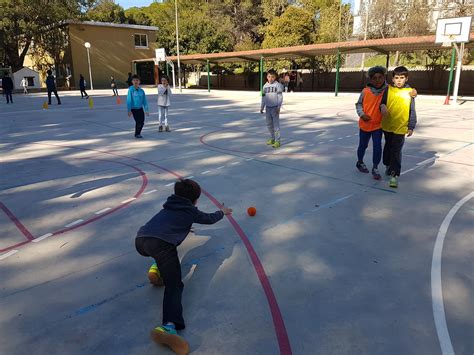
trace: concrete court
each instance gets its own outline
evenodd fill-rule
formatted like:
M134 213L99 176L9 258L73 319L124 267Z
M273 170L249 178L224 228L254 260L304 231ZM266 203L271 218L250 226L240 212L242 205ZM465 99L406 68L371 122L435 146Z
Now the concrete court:
M186 91L175 95L170 111L171 133L158 133L154 90L148 90L151 109L141 140L134 140L124 104L117 105L108 91L95 91L93 110L75 93L64 94L63 105L41 110L44 95L14 96L15 105L0 104L1 151L0 206L0 354L167 354L172 353L150 341L148 332L161 321L162 290L147 284L146 271L151 261L136 254L133 243L136 230L160 209L177 176L194 176L211 197L201 196L199 207L214 212L221 201L234 209L233 219L210 226L195 225L196 231L180 246L185 283L184 306L187 328L182 333L190 342L194 354L442 354L433 315L431 276L433 250L441 225L447 226L442 254L441 280L448 338L456 354L474 353L473 199L468 196L473 191L473 100L458 106L442 106L443 97L417 97L418 128L406 142L399 190L389 189L387 180L379 182L355 170L358 127L354 106L357 94L293 93L285 95L281 118L283 147L275 151L265 145L267 134L257 92ZM467 196L451 220L442 222L456 203ZM245 209L254 204L258 209L256 218L247 217ZM370 147L365 160L371 166Z

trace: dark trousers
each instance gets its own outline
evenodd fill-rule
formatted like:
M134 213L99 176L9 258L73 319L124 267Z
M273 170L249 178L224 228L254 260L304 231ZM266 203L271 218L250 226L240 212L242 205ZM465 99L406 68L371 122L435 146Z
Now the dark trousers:
M81 97L82 99L85 95L85 97L88 97L88 95L85 90L85 87L84 89L80 89Z
M383 162L385 166L389 167L392 176L400 176L401 169L402 151L405 139L405 134L397 134L390 132L384 131L385 143L383 151Z
M118 91L116 87L112 87L113 92L114 96L118 96Z
M56 89L48 89L48 104L51 105L51 95L53 92L57 100L58 104L61 104L61 102Z
M136 124L135 125L135 136L136 136L140 135L144 125L145 116L144 111L141 107L141 109L131 109L132 114L134 118Z
M151 257L155 260L164 283L165 288L163 302L163 324L169 322L173 322L177 330L184 329L185 325L182 313L183 311L181 302L184 285L182 281L181 267L176 246L157 238L149 237L140 237L135 240L136 249L142 256Z
M382 130L380 129L375 131L367 132L360 129L359 136L359 145L357 151L358 161L362 162L364 158L365 152L368 146L370 140L372 137L373 149L373 167L377 168L381 160L382 152Z
M7 104L9 103L13 103L12 96L12 91L10 90L4 90L4 95L6 96Z

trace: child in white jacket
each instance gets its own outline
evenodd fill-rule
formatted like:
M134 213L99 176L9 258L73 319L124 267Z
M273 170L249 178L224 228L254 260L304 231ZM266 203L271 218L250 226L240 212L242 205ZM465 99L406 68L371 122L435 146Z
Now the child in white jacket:
M170 105L170 98L172 94L171 90L169 86L169 81L167 76L163 76L161 80L161 84L158 85L158 97L157 101L159 112L159 132L163 132L163 124L165 127L166 132L170 132L170 128L168 124L168 108Z

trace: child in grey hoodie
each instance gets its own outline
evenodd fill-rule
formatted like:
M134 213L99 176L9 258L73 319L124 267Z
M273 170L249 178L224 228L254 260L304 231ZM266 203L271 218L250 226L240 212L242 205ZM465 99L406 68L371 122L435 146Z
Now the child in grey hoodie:
M280 148L280 130L279 117L280 111L283 101L283 86L276 80L278 76L276 72L272 69L267 72L267 78L268 82L264 85L260 112L263 114L265 108L267 126L270 133L271 137L267 142L267 145L271 145L275 148Z

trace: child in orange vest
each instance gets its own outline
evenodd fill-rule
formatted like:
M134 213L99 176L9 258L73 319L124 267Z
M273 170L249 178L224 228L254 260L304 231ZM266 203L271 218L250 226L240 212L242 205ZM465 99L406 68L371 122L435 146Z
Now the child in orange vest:
M380 111L380 107L383 95L387 87L387 84L385 79L386 69L380 66L376 66L369 69L368 74L370 81L367 86L361 93L356 106L357 113L359 117L359 145L357 151L358 160L356 164L357 169L363 173L369 173L369 170L363 161L365 153L371 138L373 143L373 164L371 172L374 179L380 180L381 176L378 170L378 164L380 163L382 154L382 129L381 127L382 115Z

